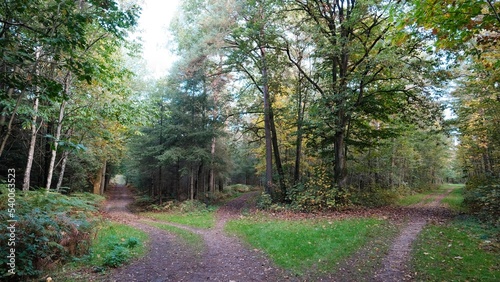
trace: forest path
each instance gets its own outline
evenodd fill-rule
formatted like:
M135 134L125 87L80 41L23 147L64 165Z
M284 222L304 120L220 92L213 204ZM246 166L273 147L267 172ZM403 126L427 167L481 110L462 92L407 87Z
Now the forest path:
M373 281L381 282L412 281L413 277L408 265L411 259L412 243L416 240L418 235L429 221L441 221L451 212L441 203L442 199L452 192L455 188L450 188L441 194L428 196L420 202L407 208L409 217L408 221L399 234L394 240L391 245L388 253L382 262L382 268L377 271ZM428 202L431 197L432 201Z
M151 226L143 222L148 220L133 214L128 210L127 205L133 201L132 193L123 185L117 185L110 188L104 209L112 220L128 224L138 228L148 233L150 237L150 249L146 256L130 264L118 269L104 281L240 281L282 281L285 275L284 271L277 268L258 250L249 250L235 237L226 235L223 230L225 224L228 220L239 216L242 209L247 208L247 200L253 194L247 194L228 203L217 212L217 221L214 228L208 229L199 229L176 224L171 225L189 230L202 236L205 246L203 253L197 254L187 247L174 235ZM287 279L288 282L294 279Z
M392 223L404 226L394 239L388 238L382 239L382 243L389 246L388 254L379 253L382 257L379 267L371 270L360 277L356 272L358 262L366 258L367 250L362 250L356 254L336 271L321 277L314 275L310 279L305 277L301 280L276 267L260 250L249 249L236 237L225 234L223 230L227 221L240 217L242 211L250 209L249 200L256 193L248 193L229 202L218 210L216 216L217 220L215 226L209 229L202 229L160 221L161 223L185 229L202 236L205 247L201 254L196 252L172 234L149 225L148 222L160 222L132 214L127 207L133 200L132 193L124 186L117 185L111 188L104 208L109 218L138 228L148 233L151 239L149 252L146 256L113 272L103 281L246 281L381 281L413 281L413 276L408 265L411 258L412 244L428 222L446 220L451 213L440 201L454 190L451 188L440 194L424 198L420 203L404 208L371 210L370 213L389 218ZM343 213L342 217L349 217L353 215ZM380 245L366 247L378 249Z

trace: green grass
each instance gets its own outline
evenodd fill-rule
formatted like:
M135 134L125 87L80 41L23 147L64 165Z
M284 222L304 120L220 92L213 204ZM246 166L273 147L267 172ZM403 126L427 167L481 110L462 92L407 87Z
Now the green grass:
M207 229L213 227L215 223L215 211L209 211L205 212L185 213L174 212L158 213L151 212L143 213L140 215L150 218L162 221L171 222L198 228L202 228Z
M473 220L454 220L447 225L433 225L425 228L417 240L414 246L414 256L412 263L415 273L417 273L416 281L500 281L500 259L498 241L496 244L493 236L499 232L486 228Z
M276 264L297 274L301 275L312 269L321 272L325 272L334 267L336 263L352 254L364 245L372 237L377 235L384 227L384 221L375 219L354 219L335 221L320 220L316 221L296 221L243 219L229 222L226 226L226 231L242 236L252 247L262 249Z
M135 258L138 258L146 254L147 250L147 245L146 243L149 239L149 235L145 232L127 225L113 222L109 222L99 229L96 238L92 243L90 261L90 265L97 266L101 266L104 264L106 256L110 254L110 248L115 245L120 244L125 244L130 238L134 238L138 240L138 244L134 247L130 249L130 257L128 257L127 261Z
M450 185L445 185L446 189L454 187L454 190L442 200L442 203L446 204L451 210L460 212L461 211L465 211L465 207L463 205L463 201L464 199L463 194L465 187L464 185L458 185L448 184Z
M454 191L451 193L455 196L448 195L443 201L443 202L448 204L452 209L460 210L461 201L464 199L459 197L463 190L463 184L443 184L437 189L431 190L402 197L396 203L397 205L402 206L408 206L416 204L423 202L424 204L429 203L433 201L433 195L438 195L446 192L449 188L454 188Z
M97 274L92 272L104 272L106 269L105 263L106 257L110 255L114 246L121 245L125 245L129 242L129 238L133 238L137 239L137 244L127 252L127 255L122 263L144 256L148 252L147 243L149 239L148 234L138 229L122 224L111 222L104 222L98 230L95 238L92 242L90 255L77 259L72 262L46 272L45 275L50 276L55 281L94 281L96 275L100 277L101 274ZM115 255L117 254L115 248Z
M155 227L172 233L176 235L184 241L188 246L192 247L195 251L200 252L202 252L204 248L204 241L201 235L197 234L194 233L187 230L166 224L151 222L143 221L144 223Z

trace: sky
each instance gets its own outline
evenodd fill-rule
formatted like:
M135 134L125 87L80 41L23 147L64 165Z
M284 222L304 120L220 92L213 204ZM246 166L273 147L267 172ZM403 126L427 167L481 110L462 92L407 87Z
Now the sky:
M170 22L174 16L176 12L181 0L143 0L141 16L140 16L138 29L141 33L143 45L143 56L146 61L148 68L150 74L155 77L159 77L167 74L168 69L175 59L175 57L169 51L168 27Z

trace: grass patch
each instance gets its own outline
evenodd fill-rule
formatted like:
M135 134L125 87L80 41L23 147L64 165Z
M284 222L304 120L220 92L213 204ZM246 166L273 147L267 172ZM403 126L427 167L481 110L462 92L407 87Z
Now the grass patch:
M455 189L451 194L455 195L453 196L449 195L442 201L448 204L452 209L456 210L460 210L461 201L464 199L459 197L462 193L464 185L460 184L444 184L437 189L426 191L425 192L408 195L400 198L396 203L399 206L408 206L417 204L422 202L424 204L430 203L434 200L432 196L437 195L444 193L451 188Z
M412 262L416 275L417 273L416 281L500 281L500 265L499 246L495 239L498 234L498 230L489 229L477 222L471 219L460 219L452 222L446 225L433 225L425 228L417 240L414 246L414 256Z
M182 239L187 245L191 247L198 252L199 252L203 251L204 247L204 241L201 235L197 234L194 233L187 230L166 224L151 222L143 221L143 223L150 225L155 227L172 233L176 235Z
M116 267L132 259L140 257L146 254L147 250L147 246L145 243L149 238L147 233L133 227L123 224L112 222L107 222L98 232L96 238L92 243L90 261L90 265L95 266L107 266Z
M72 262L45 273L56 281L93 281L103 273L109 267L113 267L113 264L120 265L132 260L144 256L148 250L146 242L149 240L148 234L140 230L127 225L113 222L104 222L98 230L95 239L92 241L90 254L82 258L74 259ZM92 272L103 272L98 274Z
M464 185L445 185L445 187L450 188L454 187L454 190L442 200L442 203L446 204L450 209L454 211L461 212L465 211L465 208L463 204L464 197L463 195L465 187Z
M399 206L408 206L417 204L421 202L427 203L433 200L431 199L433 198L429 198L424 201L424 199L435 193L435 191L426 191L428 192L414 194L402 197L395 203Z
M336 263L352 254L360 248L384 226L384 221L375 219L353 219L337 221L318 220L313 222L309 221L256 220L251 218L227 222L226 228L228 232L242 236L253 247L264 250L276 264L297 274L301 275L312 269L317 272L325 272L334 267Z
M141 213L141 215L146 217L162 221L176 223L193 227L200 228L208 229L213 227L215 223L215 211L205 211L207 212L183 213L173 212L159 213L149 212L145 213Z

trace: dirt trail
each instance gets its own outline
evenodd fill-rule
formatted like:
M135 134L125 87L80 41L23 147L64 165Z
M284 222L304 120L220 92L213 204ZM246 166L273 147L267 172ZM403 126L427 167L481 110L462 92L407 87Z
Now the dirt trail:
M226 235L223 230L227 221L240 216L242 210L250 209L248 198L256 195L250 193L234 200L219 209L215 226L210 229L200 229L171 223L161 222L191 231L202 236L205 244L205 250L200 254L194 252L173 235L144 223L153 220L142 218L131 213L126 206L133 201L131 192L125 186L115 186L110 191L104 208L110 218L131 225L147 232L151 239L149 253L143 258L128 265L118 269L101 281L229 281L359 281L360 277L348 275L354 273L356 269L350 269L356 264L346 263L342 273L332 273L322 277L316 276L297 278L276 267L260 251L248 249L235 237ZM375 269L364 275L362 281L381 281L385 282L398 281L409 281L413 279L408 266L411 255L412 244L429 220L441 220L447 209L441 205L441 200L454 189L449 189L444 193L433 197L431 203L426 198L420 203L410 207L398 209L394 211L382 210L380 215L388 215L392 220L406 216L408 219L399 235L391 242L386 245L390 245L388 253L383 259L379 270ZM355 260L362 260L358 253Z
M397 238L393 241L388 254L384 259L382 263L382 268L375 275L374 281L387 282L411 281L413 279L408 266L411 256L412 244L429 220L438 218L440 213L446 213L445 209L441 204L441 200L454 190L450 187L446 192L434 197L433 201L429 203L424 203L427 201L428 197L423 200L419 203L408 208L413 211L408 223L403 229Z
M238 217L240 209L245 207L246 198L252 195L247 195L230 203L225 207L221 208L217 214L217 222L214 228L208 229L199 229L175 224L171 224L199 234L203 237L205 244L205 251L201 254L194 253L173 235L143 223L143 219L133 214L127 209L127 205L133 201L130 191L124 186L111 187L108 200L105 205L105 209L111 219L123 222L143 230L149 234L151 239L149 252L144 258L118 269L104 281L153 281L157 282L164 281L282 281L285 275L283 271L273 266L271 262L260 252L256 250L249 250L235 237L228 236L223 232L223 228L228 219Z

